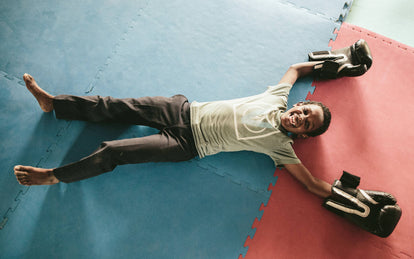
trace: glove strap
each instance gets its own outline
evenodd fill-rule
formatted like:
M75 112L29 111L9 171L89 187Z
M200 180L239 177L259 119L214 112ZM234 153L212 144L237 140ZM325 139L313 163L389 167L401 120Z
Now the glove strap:
M339 66L338 62L327 60L322 63L317 64L314 66L314 70L315 74L321 78L333 79L337 78L337 77Z
M354 188L355 189L360 183L360 177L357 176L349 173L345 171L343 171L343 175L341 176L340 181L344 187Z

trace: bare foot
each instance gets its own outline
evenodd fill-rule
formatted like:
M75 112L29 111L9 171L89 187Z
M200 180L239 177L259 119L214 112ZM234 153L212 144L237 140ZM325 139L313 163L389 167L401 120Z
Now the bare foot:
M22 185L30 186L31 185L52 185L60 182L59 181L53 174L53 169L46 169L33 167L29 166L24 166L18 165L14 167L14 173L19 183Z
M28 74L23 74L23 78L28 89L33 95L37 100L41 108L44 112L49 112L53 111L53 100L54 96L51 95L38 86L36 82L32 76Z

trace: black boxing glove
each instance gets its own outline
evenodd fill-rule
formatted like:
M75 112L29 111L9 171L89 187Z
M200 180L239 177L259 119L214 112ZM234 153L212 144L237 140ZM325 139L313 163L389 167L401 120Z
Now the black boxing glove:
M324 201L323 206L329 210L345 218L366 230L380 237L387 237L392 233L400 219L402 213L400 208L397 204L396 200L391 194L384 192L363 190L355 188L359 185L360 178L344 171L340 180L335 180L335 181L332 187L332 196L329 197Z
M350 77L359 76L365 73L372 65L372 55L366 40L360 39L351 46L336 50L328 51L319 51L308 53L309 61L321 61L321 63L315 65L313 69L314 75L323 79L333 79L346 76Z

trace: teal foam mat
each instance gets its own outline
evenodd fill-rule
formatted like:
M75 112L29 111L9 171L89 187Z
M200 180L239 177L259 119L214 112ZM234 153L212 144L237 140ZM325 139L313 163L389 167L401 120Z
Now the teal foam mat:
M276 84L291 63L305 61L309 51L327 48L330 39L335 38L334 30L340 27L339 17L348 11L349 5L344 5L344 1L335 1L335 7L327 7L322 0L310 7L298 2L268 1L169 1L101 1L90 0L60 3L35 1L3 1L0 5L0 35L7 40L0 43L0 84L5 112L1 116L2 126L1 131L7 144L2 147L0 184L3 188L1 199L0 249L5 258L37 258L41 257L78 258L233 258L245 253L247 249L243 245L248 235L253 236L255 230L250 228L256 217L260 218L259 208L262 203L266 204L270 194L267 190L269 184L275 184L274 166L271 160L263 155L246 152L221 154L178 164L173 163L123 166L108 174L78 183L48 187L23 187L18 185L12 174L14 164L25 164L44 167L54 167L76 160L94 150L101 140L145 136L156 131L143 127L130 127L123 125L103 125L55 120L52 114L42 114L21 81L21 75L26 72L32 74L41 86L53 94L95 94L121 97L184 94L191 100L203 101L234 98L260 93L269 85ZM313 89L310 78L305 78L297 84L291 94L290 105L304 99Z

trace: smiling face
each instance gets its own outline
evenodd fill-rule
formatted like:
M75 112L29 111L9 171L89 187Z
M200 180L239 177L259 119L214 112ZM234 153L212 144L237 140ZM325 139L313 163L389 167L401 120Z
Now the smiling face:
M291 109L282 114L281 119L281 124L283 128L287 131L295 134L299 137L305 138L309 136L307 134L319 128L323 125L324 118L323 109L319 105L313 104L299 103L294 105Z

